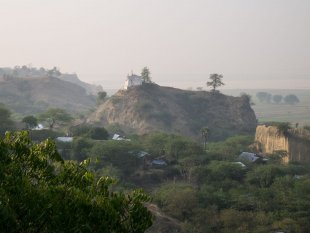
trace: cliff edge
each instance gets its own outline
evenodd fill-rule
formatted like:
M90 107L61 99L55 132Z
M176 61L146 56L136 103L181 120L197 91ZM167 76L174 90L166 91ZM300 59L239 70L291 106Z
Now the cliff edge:
M220 93L215 93L203 91L189 91L168 87L164 87L153 84L144 84L125 90L120 90L103 104L89 117L88 121L92 123L96 123L100 125L114 124L119 126L126 132L141 134L148 133L154 131L161 131L183 135L198 139L201 135L200 131L202 127L208 127L210 131L209 135L211 140L221 140L233 135L247 133L254 133L256 126L256 119L255 114L250 105L248 98L227 96Z
M255 140L257 143L260 151L267 154L271 154L280 151L286 151L288 156L283 157L283 162L287 163L288 162L305 162L310 163L310 134L307 130L301 129L290 129L285 133L281 132L276 126L269 126L261 125L257 126Z

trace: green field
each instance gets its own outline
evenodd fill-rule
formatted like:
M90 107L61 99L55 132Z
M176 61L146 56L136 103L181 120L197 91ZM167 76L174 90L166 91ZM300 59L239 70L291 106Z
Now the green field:
M259 122L276 121L291 122L292 124L299 123L300 126L305 125L310 125L310 90L221 90L225 94L236 96L240 96L240 93L245 93L250 94L255 105L252 106L256 114L257 118ZM279 104L269 103L271 104L264 103L260 103L256 97L256 93L262 91L270 93L273 95L278 94L284 96L290 94L294 94L300 99L300 103L295 105Z

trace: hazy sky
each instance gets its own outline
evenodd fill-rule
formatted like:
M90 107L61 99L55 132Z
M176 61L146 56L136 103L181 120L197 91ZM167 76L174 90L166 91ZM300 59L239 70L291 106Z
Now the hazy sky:
M310 88L310 0L83 0L0 0L0 67L30 64L35 67L58 67L64 72L76 72L83 81L100 83L106 88L116 88L121 87L126 76L132 70L138 74L145 65L151 69L153 81L159 84L176 86L181 88L204 86L210 73L222 73L227 88Z

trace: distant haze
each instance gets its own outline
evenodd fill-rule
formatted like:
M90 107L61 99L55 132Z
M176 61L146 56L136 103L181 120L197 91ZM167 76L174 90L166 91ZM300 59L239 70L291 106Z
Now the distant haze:
M293 89L310 88L310 0L155 0L0 0L0 26L1 30L0 49L0 67L12 67L16 65L29 65L50 68L56 65L63 72L76 72L83 81L102 84L104 88L120 88L127 74L132 72L139 73L144 66L149 66L154 81L159 84L184 88L204 86L210 73L223 73L226 88L253 88Z

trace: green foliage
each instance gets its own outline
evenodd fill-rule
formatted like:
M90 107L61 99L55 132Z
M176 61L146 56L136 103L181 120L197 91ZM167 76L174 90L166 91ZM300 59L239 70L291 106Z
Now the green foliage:
M291 124L288 122L279 122L276 126L279 131L284 134L287 134L289 129L291 129Z
M176 159L183 158L188 156L199 155L204 153L202 147L195 142L187 138L177 135L161 133L152 133L145 136L139 139L139 143L148 151L152 154L157 155L164 155Z
M91 139L100 140L104 140L108 139L109 135L109 134L105 128L101 127L94 127L92 128L91 128L89 132L88 133L88 134Z
M243 178L245 174L245 169L238 164L226 161L213 161L207 166L208 172L208 180L213 182L214 181L229 179L240 181L242 181Z
M181 183L170 183L160 187L155 194L155 200L164 211L170 215L180 220L184 220L192 215L193 211L199 204L197 195L194 188L190 185Z
M41 114L40 117L41 120L44 120L48 122L50 129L53 129L55 125L59 125L60 126L71 121L73 119L72 116L63 109L57 108L51 108L46 111L46 112Z
M121 171L120 177L126 179L141 165L142 161L138 160L131 152L134 151L139 150L139 146L126 141L120 141L108 140L110 141L95 142L89 151L91 158L99 160L95 167L100 168L104 166L113 166Z
M151 213L144 207L143 203L149 201L149 197L141 191L137 190L130 193L112 192L110 187L114 182L110 177L102 177L96 178L94 174L87 169L87 161L77 164L73 162L64 162L57 152L55 145L50 139L38 144L33 144L25 131L17 133L7 133L4 139L0 138L0 232L108 232L122 233L127 232L143 233L151 224Z
M11 114L10 110L6 108L3 104L0 103L0 136L5 134L4 133L8 130L12 130L14 127L14 123L11 118Z
M241 152L249 150L248 149L249 145L253 143L254 139L252 136L238 135L240 136L236 136L229 138L223 142L209 143L207 147L207 152L210 157L214 159L222 159L233 160L239 156Z
M43 129L41 130L33 130L29 131L29 135L31 139L31 140L39 142L43 141L49 138L52 139L54 139L58 137L62 136L62 134L56 131L54 131L47 129Z
M136 111L141 112L148 112L153 110L153 105L151 103L143 101L144 100L141 100L136 104L135 109L136 107Z
M26 116L22 119L22 123L23 122L27 125L27 129L30 129L36 127L38 124L37 118L31 115L27 116Z
M204 145L204 150L206 150L207 138L208 140L209 132L209 128L207 127L203 127L201 130L201 135L203 139Z
M250 184L255 185L259 187L264 188L270 187L276 178L277 177L283 176L285 174L284 171L277 166L275 165L267 165L265 166L258 166L248 173L246 178L247 180Z
M81 137L82 138L74 138L73 142L72 147L71 159L79 161L82 161L88 158L89 156L89 150L92 148L93 144L89 139Z
M179 175L169 182L155 189L153 198L165 213L182 221L182 232L256 232L260 233L277 231L306 232L310 225L309 172L309 166L290 164L285 166L278 164L250 165L243 167L232 161L237 155L252 143L253 138L246 136L237 136L220 143L209 143L207 150L207 155L197 156L188 154L179 157L173 167L178 169ZM157 134L150 142L157 148L162 148L169 139ZM218 161L218 159L224 159L229 161Z
M72 125L69 129L70 136L71 135L74 137L86 136L92 128L92 126L90 125L84 124L80 124L82 125L73 126Z

